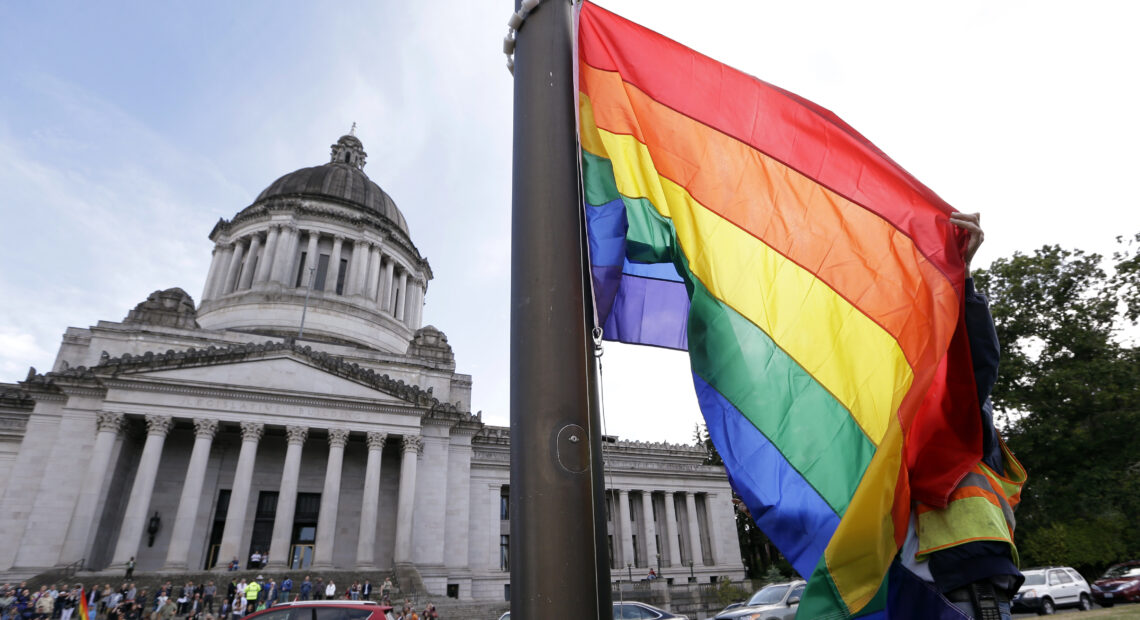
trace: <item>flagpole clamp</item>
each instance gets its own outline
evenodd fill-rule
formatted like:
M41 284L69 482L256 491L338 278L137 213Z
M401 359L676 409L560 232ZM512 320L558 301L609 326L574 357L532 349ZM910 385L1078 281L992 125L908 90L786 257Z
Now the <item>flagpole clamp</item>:
M540 4L542 0L522 0L519 10L511 15L508 21L508 33L503 40L503 51L507 58L507 68L513 76L514 70L514 51L517 33L521 28L525 21L527 16Z

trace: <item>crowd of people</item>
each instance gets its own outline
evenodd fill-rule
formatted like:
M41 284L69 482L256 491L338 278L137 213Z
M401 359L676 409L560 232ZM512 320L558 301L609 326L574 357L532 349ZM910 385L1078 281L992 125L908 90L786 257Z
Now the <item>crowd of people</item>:
M258 575L256 579L232 579L222 592L213 581L196 584L192 582L177 587L167 580L152 596L145 588L139 590L132 581L123 582L117 589L108 584L86 588L82 584L42 586L33 592L22 582L18 587L7 583L0 587L0 620L78 620L76 613L81 601L86 601L88 620L171 620L175 618L190 620L237 620L248 614L288 601L327 600L375 600L394 607L390 615L395 620L434 620L439 618L434 605L430 603L419 614L408 599L399 608L391 603L392 581L386 578L376 593L370 580L358 581L341 590L331 578L326 582L320 577L313 580L306 576L297 584L287 575L280 582Z

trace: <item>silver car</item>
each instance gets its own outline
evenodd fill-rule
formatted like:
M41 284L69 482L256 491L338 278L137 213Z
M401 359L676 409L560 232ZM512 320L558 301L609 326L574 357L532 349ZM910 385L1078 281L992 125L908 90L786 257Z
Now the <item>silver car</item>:
M794 618L806 585L806 581L798 580L785 583L771 584L757 591L744 605L723 611L714 620L790 620Z

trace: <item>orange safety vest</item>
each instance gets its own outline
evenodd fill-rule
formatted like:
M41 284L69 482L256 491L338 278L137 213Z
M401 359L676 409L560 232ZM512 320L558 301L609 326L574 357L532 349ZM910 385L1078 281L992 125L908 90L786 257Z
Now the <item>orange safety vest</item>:
M1009 543L1014 564L1018 563L1018 555L1014 540L1015 520L1013 510L1019 502L1021 489L1027 477L1025 469L999 437L1005 468L1002 476L983 463L977 463L952 492L947 506L941 509L920 503L917 504L917 531L920 547L915 557L922 560L931 553L968 542L985 540Z

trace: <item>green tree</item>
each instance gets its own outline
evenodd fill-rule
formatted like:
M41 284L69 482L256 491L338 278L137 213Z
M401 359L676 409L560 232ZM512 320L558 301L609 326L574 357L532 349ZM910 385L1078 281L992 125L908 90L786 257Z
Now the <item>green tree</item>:
M1008 443L1030 473L1018 511L1017 541L1024 565L1067 564L1089 574L1098 572L1107 563L1140 554L1140 535L1131 523L1140 509L1140 446L1131 436L1140 428L1140 360L1125 331L1140 318L1140 235L1115 253L1108 272L1100 255L1048 245L1029 255L1019 253L997 261L974 276L978 287L988 295L1002 349L1001 371L993 394L994 406Z

